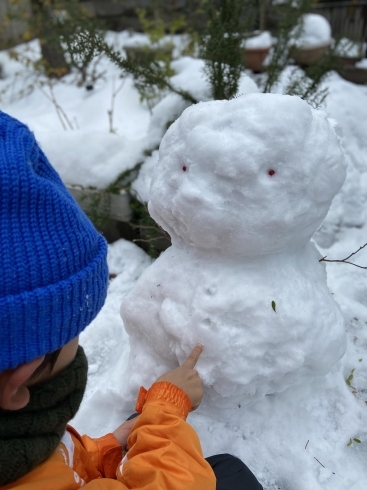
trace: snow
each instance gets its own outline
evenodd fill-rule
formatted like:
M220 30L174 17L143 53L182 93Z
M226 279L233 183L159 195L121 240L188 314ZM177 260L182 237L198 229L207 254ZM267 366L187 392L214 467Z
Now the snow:
M271 35L269 31L264 31L257 35L244 40L243 46L247 49L264 49L269 48L271 47L273 43Z
M153 48L162 47L169 47L174 46L174 36L165 36L160 39L154 43L151 42L150 38L147 34L141 33L132 33L128 39L123 41L123 47L155 47Z
M361 44L347 38L343 37L339 41L335 50L335 54L342 57L355 58L360 58L362 54L362 46Z
M365 58L355 64L356 67L362 69L367 69L367 58Z
M101 78L95 83L93 91L86 91L85 87L75 86L75 77L72 73L58 83L48 82L41 76L26 70L27 77L21 76L22 65L13 60L9 61L6 52L0 53L6 76L0 83L0 94L3 90L1 109L26 123L36 135L38 141L65 182L69 184L102 188L115 180L119 174L134 167L141 160L145 146L145 136L149 123L149 110L141 104L139 96L130 77L120 79L120 71L106 60L102 60L99 67L100 73L108 71L108 79ZM31 43L19 46L18 51L35 60L39 54L39 45L36 40ZM108 113L112 106L114 111L113 128L110 128ZM117 94L113 106L111 101L113 92L119 88L121 83L121 91ZM49 100L54 96L55 103ZM82 151L75 150L82 147Z
M131 187L132 191L135 192L139 200L146 203L149 201L150 195L151 176L154 168L158 161L159 155L158 150L153 150L152 155L147 158L142 166L137 179L133 183Z
M305 14L300 18L300 22L303 23L301 32L300 36L296 39L294 44L298 47L303 48L312 47L331 42L331 27L329 23L326 18L318 14Z
M175 88L188 91L198 102L212 100L210 83L207 80L204 72L205 64L204 60L187 57L181 57L180 59L176 60L172 63L172 68L176 71L176 75L173 76L171 80ZM249 76L243 73L240 78L238 90L239 94L258 92L259 90L255 83L249 77Z
M105 188L121 173L134 167L137 162L143 158L142 153L143 140L132 140L107 132L77 130L79 131L66 132L56 131L52 133L40 130L36 133L42 148L51 160L65 183L76 186L82 182L84 187ZM82 153L74 151L78 146L86 149Z
M347 350L343 358L334 365L326 376L304 377L301 385L293 385L279 393L263 396L260 402L246 403L235 409L221 409L205 400L200 410L190 414L188 420L198 431L205 455L227 451L242 458L260 480L266 490L365 490L367 486L366 454L367 450L367 365L367 311L366 270L340 263L326 263L327 281L333 297L340 306L346 326ZM155 150L167 128L188 106L177 96L166 95L152 111L140 100L131 80L127 78L115 101L114 127L117 134L110 134L107 111L111 106L112 80L117 88L120 72L103 58L100 69L107 71L90 93L76 86L72 75L53 87L57 100L75 126L74 130L63 130L53 104L37 89L28 93L26 85L35 81L34 73L8 57L7 52L0 52L0 60L5 78L0 81L1 109L29 124L48 153L52 152L51 161L58 159L57 168L64 178L76 179L81 186L93 181L98 185L103 176L98 165L105 161L104 171L113 180L124 167L116 168L114 158L124 161L124 150L136 144L136 151ZM118 275L111 282L106 303L99 315L80 337L90 362L88 387L80 410L73 423L80 432L98 436L114 429L134 411L135 394L130 392L129 379L139 375L139 366L128 367L130 353L129 338L123 326L119 313L120 304L152 261L145 253L134 244L122 240L109 246L109 262L111 273ZM342 142L348 167L346 180L315 237L322 256L332 259L342 259L366 243L367 147L366 125L361 122L367 121L367 87L351 84L334 73L325 82L330 90L325 109L339 123L344 135ZM263 319L267 315L275 322L287 306L278 299L280 288L272 296L264 297L263 286L256 301L264 307L259 311ZM108 39L120 46L130 37L126 33L108 33ZM349 260L367 266L367 250L363 250ZM209 343L203 352L202 368L211 356ZM146 170L146 179L144 200L149 196L150 171ZM37 58L38 42L34 41L18 49L33 48ZM74 146L74 169L65 170ZM96 133L100 135L100 151L94 158ZM202 307L206 307L215 289L211 283L208 289L210 293ZM351 388L344 382L355 368ZM187 89L190 79L189 70L181 86ZM362 442L346 446L351 438L359 438ZM155 373L159 374L165 365L156 364ZM325 340L320 337L317 349L322 350ZM233 282L241 272L233 267ZM71 135L73 143L68 148L66 135ZM296 262L295 271L302 271L302 263ZM88 169L84 163L77 167L84 160L92 159ZM274 287L271 278L262 285ZM270 306L273 300L276 304L276 314ZM173 313L168 302L165 313ZM282 82L275 90L282 93ZM61 158L65 148L69 157ZM318 313L314 313L314 320L319 322ZM181 273L190 280L187 270ZM156 158L153 152L146 160ZM317 254L313 248L308 247L310 253ZM146 372L146 365L140 368L142 373ZM22 88L24 92L23 98L18 95ZM319 271L324 275L322 262ZM282 78L287 79L288 68Z
M203 101L210 100L210 85L206 79L204 73L205 61L200 59L199 59L186 56L172 62L172 67L176 73L172 78L172 83L175 88L188 91L197 101Z
M141 33L134 33L134 35L133 35L123 43L123 46L129 47L133 47L150 46L150 40L148 35Z

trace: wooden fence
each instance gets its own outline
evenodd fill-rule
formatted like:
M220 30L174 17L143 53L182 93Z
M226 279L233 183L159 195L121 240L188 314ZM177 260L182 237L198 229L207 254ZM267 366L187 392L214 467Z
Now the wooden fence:
M330 23L332 30L332 34L334 38L341 37L345 37L358 42L367 41L367 0L361 0L357 1L349 1L331 2L319 3L313 6L313 12L324 16Z
M328 20L331 25L333 36L338 37L342 36L357 41L367 41L367 0L349 0L347 1L336 1L320 3L315 3L311 11L321 14ZM139 24L134 14L135 7L146 7L152 0L82 0L81 3L90 8L97 16L101 16L106 19L111 19L116 18L116 28L128 28L137 29ZM24 22L18 21L6 22L6 17L9 7L9 0L0 0L0 49L5 47L9 43L14 43L20 40L25 29ZM176 3L180 6L186 4L185 0L177 0ZM29 0L21 0L25 6L29 8Z
M334 1L314 4L312 10L314 12L324 16L328 20L331 25L332 31L334 37L345 37L357 41L367 41L367 0L348 0L346 1ZM125 28L138 29L139 25L136 18L135 11L135 7L146 8L153 2L150 0L90 0L82 2L93 8L96 15L106 19L114 17L121 20L116 22ZM188 3L184 0L177 0L174 2L166 2L171 6L167 10L172 10L173 16L176 10L182 8Z

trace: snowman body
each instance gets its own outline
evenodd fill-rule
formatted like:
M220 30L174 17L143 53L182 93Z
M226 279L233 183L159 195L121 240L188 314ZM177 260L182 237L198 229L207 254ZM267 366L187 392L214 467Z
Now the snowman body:
M207 396L215 406L233 407L248 403L265 395L280 392L311 377L326 374L345 351L345 337L343 317L327 286L324 264L319 262L320 254L310 239L327 213L332 200L345 179L345 165L334 123L321 111L316 111L299 98L272 94L249 94L230 101L212 101L191 106L170 128L162 141L159 161L154 171L149 209L153 217L171 235L172 245L144 273L122 304L121 312L131 343L130 366L130 390L153 382L158 375L182 362L198 341L206 346L198 364L198 370L205 383Z

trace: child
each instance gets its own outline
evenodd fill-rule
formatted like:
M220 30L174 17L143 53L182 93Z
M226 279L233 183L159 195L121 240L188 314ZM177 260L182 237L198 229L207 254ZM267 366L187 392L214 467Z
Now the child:
M244 488L254 490L262 488L250 471L241 461L229 455L218 455L204 460L197 434L185 421L189 412L199 406L203 393L201 380L194 368L203 348L199 343L184 364L160 377L148 391L141 389L136 408L141 415L125 422L112 433L96 439L80 435L67 424L74 417L82 400L87 378L87 361L82 348L78 346L78 335L98 315L106 296L108 277L105 240L97 232L71 196L41 150L27 127L4 113L0 112L0 445L0 489L70 490L85 487L89 489L215 489Z

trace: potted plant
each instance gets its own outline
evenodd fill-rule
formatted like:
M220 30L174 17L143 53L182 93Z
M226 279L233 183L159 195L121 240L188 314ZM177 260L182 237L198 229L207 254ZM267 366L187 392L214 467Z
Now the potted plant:
M355 65L350 65L346 64L338 69L338 73L345 79L351 82L358 84L363 84L361 85L367 84L367 58L364 59L355 63Z
M363 43L359 43L351 40L347 38L342 38L335 43L334 50L334 55L336 59L338 66L342 67L346 65L352 66L363 58Z
M257 34L248 38L244 40L242 44L243 50L243 63L246 68L250 69L255 72L260 72L262 69L262 65L268 54L272 45L272 38L268 30L263 32L254 33Z
M300 22L294 32L293 45L290 54L296 63L301 66L308 66L318 62L328 50L332 42L330 23L322 16L318 14L305 14L300 18Z

